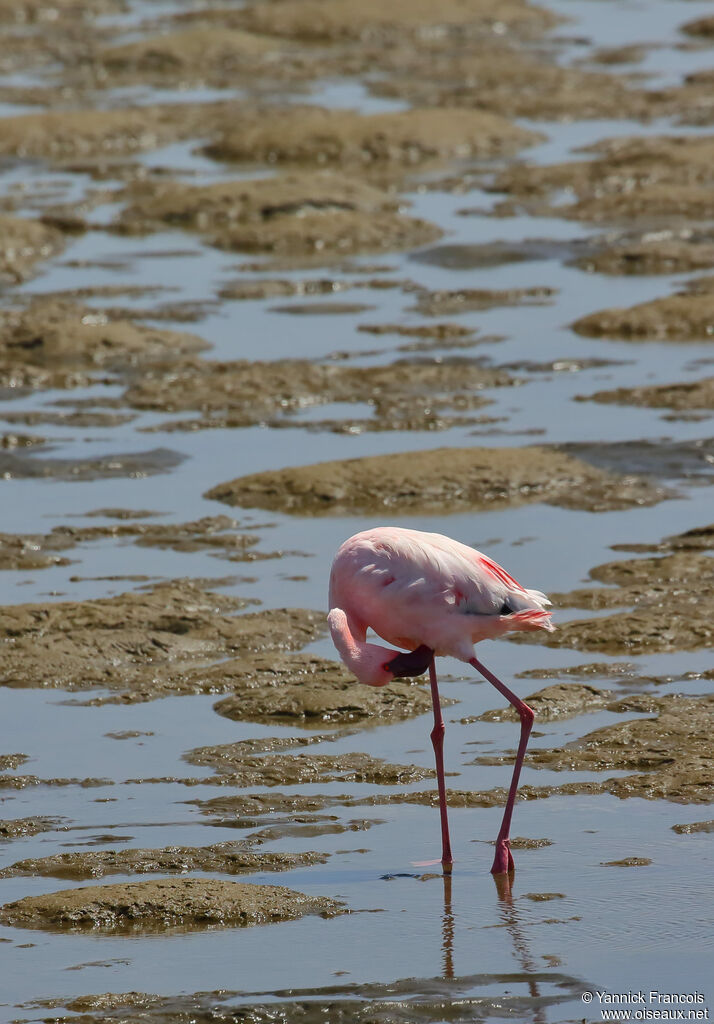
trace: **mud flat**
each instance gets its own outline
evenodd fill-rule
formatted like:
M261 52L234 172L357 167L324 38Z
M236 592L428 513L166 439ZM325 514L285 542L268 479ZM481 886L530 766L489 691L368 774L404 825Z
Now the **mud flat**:
M510 153L538 141L539 135L488 112L474 110L420 109L388 114L362 115L352 111L338 111L317 107L293 106L285 109L270 108L238 115L229 129L204 148L205 154L220 160L327 165L335 164L369 173L373 170L383 173L388 167L394 171L456 158L493 156Z
M95 879L115 874L187 873L193 871L237 874L287 870L325 862L329 855L315 852L294 853L256 852L246 849L246 844L239 842L224 842L205 847L184 847L174 846L161 849L130 849L69 852L38 858L30 858L15 862L0 872L0 877L33 876L78 880Z
M567 594L551 595L557 604L599 610L614 608L624 609L616 615L559 623L559 631L543 641L549 646L566 647L617 655L638 653L704 649L711 645L713 639L714 587L711 556L706 553L712 542L711 528L695 532L690 546L680 536L663 543L657 556L604 563L591 570L590 577L606 586L579 589Z
M196 335L164 329L144 327L127 320L113 320L103 312L66 300L38 297L25 308L4 310L0 315L0 382L5 386L43 388L67 388L83 386L107 373L126 373L138 366L147 365L175 354L195 353L207 348L207 343Z
M311 913L326 917L343 912L341 905L330 899L308 896L287 888L198 878L194 879L169 879L86 887L24 898L0 908L0 922L17 927L57 930L86 930L148 932L178 927L184 930L206 927L257 925L292 920Z
M235 615L241 601L206 591L191 583L181 581L157 586L146 592L133 592L94 601L8 606L3 611L3 626L0 636L3 653L2 685L18 687L59 687L71 690L103 687L126 692L126 700L144 700L177 693L226 692L207 674L190 672L199 665L240 650L249 660L250 653L269 660L273 653L299 648L325 630L323 613L287 609Z
M40 222L21 217L15 217L8 214L0 214L0 280L18 283L30 276L35 269L38 262L56 255L64 249L65 241L64 235L56 229Z
M375 412L369 417L332 419L319 424L322 429L358 428L363 430L428 429L446 425L458 417L468 418L471 412L488 404L485 389L513 385L517 382L507 371L488 368L473 360L455 358L399 360L387 366L352 367L339 363L320 364L305 360L211 362L185 361L148 372L127 390L124 398L133 408L164 412L200 411L202 417L163 424L162 429L191 429L245 426L267 422L272 426L301 424L289 414L311 407L332 403L369 403ZM313 422L304 424L315 430Z
M593 155L592 159L541 166L517 165L498 174L492 190L505 192L536 207L538 199L549 214L582 221L615 223L641 221L650 226L677 228L689 220L697 224L714 217L714 202L712 198L714 139L708 136L662 136L647 138L621 138L602 141L582 151ZM557 191L568 190L575 200L569 204L550 205L550 199Z
M198 231L212 244L222 249L270 254L297 259L318 256L322 259L362 252L409 248L432 241L441 236L441 229L420 219L407 217L398 211L399 205L393 197L357 179L352 180L327 171L286 175L264 179L231 181L206 186L186 185L176 182L152 182L133 186L126 194L128 204L117 221L117 229L126 232L146 232L168 224Z
M613 701L613 694L608 691L602 691L591 685L572 683L562 683L549 686L525 697L525 701L535 713L537 723L561 720L607 707ZM480 721L517 721L518 717L512 707L487 711L478 717Z
M637 771L636 775L607 780L606 789L621 798L634 796L649 799L663 799L680 803L709 803L714 782L714 758L711 750L710 737L714 719L714 697L688 697L674 695L663 697L649 697L636 704L632 699L622 701L623 709L655 712L656 718L640 718L599 729L564 747L532 751L528 756L529 764L558 771Z
M714 377L706 377L690 381L661 385L620 388L596 392L592 395L578 396L578 400L587 401L594 401L605 404L629 405L649 408L666 409L681 413L708 411L714 410Z
M632 340L713 341L714 337L714 276L692 280L676 295L642 303L626 309L610 309L593 313L576 321L572 326L577 333L591 337L614 337Z
M302 515L336 515L372 513L387 510L398 512L437 512L512 506L538 500L563 507L595 510L656 503L662 495L651 484L632 478L621 478L597 469L552 448L532 447L507 449L449 448L331 462L254 474L212 488L205 497L235 505L276 510Z

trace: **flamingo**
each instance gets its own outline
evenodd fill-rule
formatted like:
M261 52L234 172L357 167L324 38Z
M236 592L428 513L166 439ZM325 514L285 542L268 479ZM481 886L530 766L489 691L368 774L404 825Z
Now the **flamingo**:
M431 736L435 756L442 839L442 862L444 873L451 873L453 859L449 833L443 758L444 726L434 660L436 655L448 655L470 664L510 702L520 717L520 738L502 822L497 838L492 873L497 876L514 872L514 863L510 848L510 826L519 779L535 712L474 657L474 643L512 631L553 630L548 598L537 590L526 590L490 557L447 536L396 527L380 527L357 533L342 544L334 559L330 575L328 624L333 641L345 666L363 683L381 688L395 678L416 676L429 671L434 720ZM368 626L387 643L405 651L389 649L366 640Z

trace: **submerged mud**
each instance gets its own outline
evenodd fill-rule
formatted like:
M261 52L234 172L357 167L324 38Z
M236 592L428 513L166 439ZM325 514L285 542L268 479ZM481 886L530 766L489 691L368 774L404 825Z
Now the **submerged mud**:
M327 898L311 897L287 888L199 878L121 883L79 888L38 896L30 896L0 907L0 922L17 927L78 931L87 930L143 932L162 931L172 927L184 930L207 927L244 926L291 920L310 914L333 916L341 912L341 905Z
M204 496L233 505L312 515L373 514L377 512L437 512L515 506L536 500L568 508L600 510L656 503L662 496L658 489L640 479L607 473L549 447L521 448L448 448L332 462L253 474L214 487Z

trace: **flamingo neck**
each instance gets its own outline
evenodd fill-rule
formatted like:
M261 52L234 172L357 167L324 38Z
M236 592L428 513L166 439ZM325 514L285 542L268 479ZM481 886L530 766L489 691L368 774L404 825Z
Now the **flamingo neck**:
M333 608L328 615L328 623L334 644L343 662L354 674L360 682L374 686L384 686L394 678L394 674L385 665L398 653L382 646L366 642L366 631L365 627L351 619L342 608Z

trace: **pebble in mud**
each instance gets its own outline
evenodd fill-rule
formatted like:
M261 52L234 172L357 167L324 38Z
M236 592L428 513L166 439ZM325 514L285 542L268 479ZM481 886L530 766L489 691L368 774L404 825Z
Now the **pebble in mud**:
M200 878L121 883L72 889L38 896L30 896L0 907L0 922L10 926L56 930L88 930L142 932L163 931L174 926L184 930L206 927L257 925L292 920L312 913L328 918L344 912L341 904L325 897L311 897L287 888Z
M250 180L234 180L201 186L168 181L141 183L126 191L127 205L114 226L124 232L147 232L168 224L198 231L219 248L301 258L318 256L324 262L353 253L408 248L432 241L441 236L441 229L422 220L403 215L394 197L361 181L324 171Z
M289 870L325 862L330 855L310 851L302 853L268 852L257 853L246 848L246 844L241 842L225 842L206 847L186 847L174 846L161 849L130 849L69 852L18 861L1 870L0 877L35 876L77 880L95 879L114 874L150 874L174 872L183 874L197 871L236 874Z
M656 503L663 494L647 482L633 477L621 477L593 467L554 448L532 446L527 448L446 448L398 454L351 459L252 474L212 488L204 497L239 506L275 510L302 515L339 515L417 512L436 512L506 507L539 501L570 508L601 510Z

